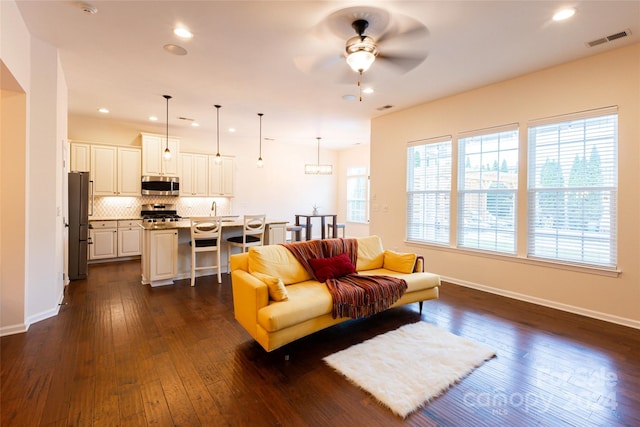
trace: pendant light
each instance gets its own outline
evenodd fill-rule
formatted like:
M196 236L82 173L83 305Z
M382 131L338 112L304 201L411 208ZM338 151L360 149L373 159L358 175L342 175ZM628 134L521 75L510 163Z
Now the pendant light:
M328 164L320 164L319 155L320 157L320 137L316 137L317 141L317 164L305 164L305 174L326 175L332 175L332 165Z
M169 137L168 128L168 117L169 117L168 113L169 109L168 104L169 106L169 100L173 97L169 95L163 95L163 96L166 100L166 147L163 155L166 160L170 160L172 155L170 149L169 151L168 142Z
M217 111L217 153L215 159L215 163L217 164L221 164L222 160L220 153L219 142L220 142L219 131L220 127L219 122L219 113L221 106L222 105L214 105Z
M262 119L263 113L258 113L260 126L259 141L259 157L257 163L257 167L262 169L263 165L263 160L261 154L262 133Z

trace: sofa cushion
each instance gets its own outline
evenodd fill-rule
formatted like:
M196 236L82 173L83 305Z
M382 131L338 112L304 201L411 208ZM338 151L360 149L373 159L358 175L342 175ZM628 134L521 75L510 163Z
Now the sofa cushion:
M272 276L257 272L252 274L259 279L267 285L268 291L269 296L271 300L278 301L284 301L288 300L288 295L287 290L283 282L280 278Z
M381 268L366 271L360 274L367 275L384 275L404 279L407 284L407 289L405 293L409 293L428 289L440 286L440 276L432 273L424 272L417 272L408 274L396 272L388 269Z
M258 246L250 247L248 253L249 260L248 262L249 272L253 274L256 272L280 278L285 285L301 282L312 279L312 277L290 251L283 246L279 245L268 245L266 246Z
M379 236L367 236L369 237L358 238L358 247L356 269L359 272L373 269L382 268L384 259L384 251L381 239Z
M323 315L331 314L332 308L332 298L325 284L312 280L311 280L287 286L289 298L288 302L270 302L268 306L261 308L258 312L258 324L268 332L272 332L296 325Z
M338 278L350 274L355 273L355 267L352 263L348 253L343 253L334 257L322 258L310 258L308 261L312 268L317 280L321 282L326 282L327 279L334 278Z
M410 253L400 253L393 251L389 250L385 250L384 253L383 268L402 273L411 273L413 272L417 256L416 254Z

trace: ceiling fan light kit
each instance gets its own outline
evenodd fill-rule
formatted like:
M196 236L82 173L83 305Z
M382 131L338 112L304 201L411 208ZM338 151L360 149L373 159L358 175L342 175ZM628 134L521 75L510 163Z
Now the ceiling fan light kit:
M374 61L378 53L376 42L372 37L366 36L363 34L369 24L367 20L359 19L352 23L352 26L358 35L349 39L346 45L346 61L353 71L361 73L367 71Z

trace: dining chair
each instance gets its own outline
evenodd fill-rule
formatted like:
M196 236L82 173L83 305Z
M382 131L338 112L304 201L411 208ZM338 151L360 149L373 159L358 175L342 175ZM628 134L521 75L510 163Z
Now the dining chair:
M264 241L264 236L266 220L266 215L262 214L260 215L244 215L243 220L243 226L242 235L235 236L227 238L228 247L227 256L228 254L227 265L230 265L230 259L232 248L237 247L241 248L242 252L246 252L249 247L254 246L262 246Z
M220 256L221 226L221 217L190 217L191 240L189 243L191 247L191 286L195 286L195 272L199 270L210 269L216 269L218 282L221 283ZM215 252L213 263L205 265L197 265L196 258L197 254L205 253L206 252Z

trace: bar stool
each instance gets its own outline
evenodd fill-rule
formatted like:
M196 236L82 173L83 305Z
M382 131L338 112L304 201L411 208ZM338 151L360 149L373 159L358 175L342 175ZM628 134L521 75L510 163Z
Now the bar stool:
M303 227L299 225L289 225L285 228L287 232L291 232L291 236L289 240L289 241L293 242L302 240L301 239L301 232Z
M345 238L346 232L346 227L345 223L337 223L337 229L340 230L341 228L342 232L342 238ZM328 236L332 236L333 224L330 223L326 225L327 227L327 234Z
M263 245L266 220L266 215L244 215L243 220L243 234L240 236L235 236L227 238L228 249L227 253L228 257L228 265L230 265L231 247L240 247L244 253L250 246L261 246Z
M191 231L191 240L189 243L191 247L191 286L195 286L195 272L199 270L215 268L217 272L218 283L221 283L220 258L220 247L221 217L190 217ZM196 255L204 252L216 252L215 257L215 263L212 265L205 265L197 266Z

